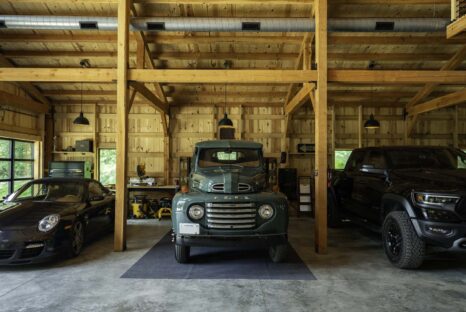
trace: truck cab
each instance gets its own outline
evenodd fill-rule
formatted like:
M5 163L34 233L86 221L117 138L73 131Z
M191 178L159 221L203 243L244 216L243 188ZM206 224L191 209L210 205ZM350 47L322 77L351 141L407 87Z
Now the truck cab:
M288 207L287 199L282 193L270 191L267 182L266 170L262 150L262 144L252 142L232 140L218 140L196 143L194 151L189 178L189 189L183 188L185 192L180 192L175 195L172 205L173 209L172 218L176 260L181 263L189 262L190 248L194 246L227 246L250 245L268 248L270 256L274 262L280 262L286 257L287 247Z

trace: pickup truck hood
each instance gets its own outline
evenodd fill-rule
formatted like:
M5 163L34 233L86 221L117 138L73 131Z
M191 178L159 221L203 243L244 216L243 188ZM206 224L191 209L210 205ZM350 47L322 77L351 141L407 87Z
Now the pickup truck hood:
M458 170L432 169L421 169L402 169L392 170L390 173L390 178L393 182L395 179L400 180L396 184L403 184L407 187L420 191L445 192L466 193L466 170L456 169Z
M266 182L266 175L260 170L252 168L232 169L226 169L218 167L217 168L204 170L193 174L192 181L192 187L203 192L225 193L229 194L255 192L262 189ZM246 190L246 186L250 186L250 188Z
M54 214L59 214L62 216L70 214L75 212L81 204L79 203L76 204L64 203L42 202L26 201L21 202L8 202L0 203L0 229L5 230L17 230L33 226L37 226L40 220L49 215Z

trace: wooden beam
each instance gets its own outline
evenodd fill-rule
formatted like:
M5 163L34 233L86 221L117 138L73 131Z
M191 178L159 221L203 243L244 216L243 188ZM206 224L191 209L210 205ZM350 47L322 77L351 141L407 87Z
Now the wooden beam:
M0 90L0 103L2 106L5 105L14 108L28 111L39 114L48 113L49 109L49 106L40 102L37 102L18 95L13 94Z
M379 5L383 4L400 5L446 5L450 3L450 0L334 0L331 4L360 5ZM264 4L263 0L180 0L134 0L134 3L147 4L183 4L224 5L240 4L243 5L255 5ZM89 4L117 4L119 0L47 0L48 3L74 4L78 3ZM287 5L291 4L296 5L311 5L316 1L310 0L268 0L266 5ZM14 0L15 3L38 3L42 4L44 0Z
M126 232L127 204L128 200L127 187L128 176L127 159L128 149L127 145L128 137L128 102L129 98L128 79L129 32L130 0L120 0L118 3L118 51L117 70L116 74L117 78L117 125L116 148L117 153L116 168L116 193L115 216L115 230L114 251L124 251L126 248Z
M315 84L305 84L295 96L295 97L288 102L285 106L284 110L286 115L289 115L293 113L303 104L315 87Z
M439 84L437 83L428 83L420 90L416 94L408 103L405 108L408 110L424 99L430 95ZM440 71L446 71L453 70L459 67L466 57L466 46L464 46L459 50L458 50L452 58L446 63L441 67ZM417 120L418 116L415 115L407 119L407 137L411 136L414 130Z
M313 82L317 80L317 70L309 70L225 70L156 69L129 69L129 80L147 82L196 84L205 83L221 84L226 83L251 84L283 84ZM334 70L328 70L328 82L335 82L357 84L420 84L431 83L454 84L466 84L466 71L399 70ZM92 68L88 69L74 68L6 68L2 67L0 71L0 81L63 82L114 82L116 78L116 69L100 69Z
M85 69L79 68L0 68L0 81L16 81L22 82L24 81L37 82L106 82L111 83L116 81L116 69L105 69L89 68Z
M42 93L39 89L32 84L28 82L23 82L21 83L16 83L17 86L22 89L27 93L33 98L48 106L50 109L50 102ZM0 66L3 67L16 67L16 66L2 55L0 53Z
M328 73L327 60L327 15L328 13L327 0L315 0L316 44L317 84L314 109L315 113L315 199L315 248L317 253L324 254L327 252L327 182L328 154L327 103Z
M357 84L374 84L378 83L383 84L423 84L427 83L458 84L466 84L466 71L443 71L421 70L329 70L328 81L335 82Z
M463 15L463 16L459 18L447 26L447 28L446 35L447 39L453 38L466 30L466 15Z
M449 94L417 105L407 110L409 116L417 115L420 114L452 106L466 102L466 89L461 91L460 91Z
M263 83L279 84L288 83L299 83L316 81L316 71L308 70L162 70L158 69L154 70L149 70L130 70L130 80L143 82L178 83L254 83L258 84ZM0 77L2 72L0 68Z
M139 82L132 81L128 83L132 88L138 92L138 94L145 98L149 103L152 107L153 107L158 111L162 113L167 114L169 113L169 107L167 103L163 102L150 90L143 84Z

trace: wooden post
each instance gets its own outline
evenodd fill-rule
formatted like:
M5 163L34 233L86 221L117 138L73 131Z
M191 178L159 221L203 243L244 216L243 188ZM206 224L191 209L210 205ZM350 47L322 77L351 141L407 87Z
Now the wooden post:
M129 22L130 0L120 0L118 3L118 48L117 71L117 125L116 150L117 154L116 169L116 195L115 218L115 228L114 251L124 251L126 248L126 220L127 214L126 210L127 200L127 162L128 118L128 107L129 99L128 80L129 32Z
M317 74L317 81L315 113L315 165L316 169L315 186L315 249L318 254L325 254L327 251L327 188L328 148L327 143L328 139L327 118L327 90L328 80L327 53L327 0L314 0L316 19L316 52Z

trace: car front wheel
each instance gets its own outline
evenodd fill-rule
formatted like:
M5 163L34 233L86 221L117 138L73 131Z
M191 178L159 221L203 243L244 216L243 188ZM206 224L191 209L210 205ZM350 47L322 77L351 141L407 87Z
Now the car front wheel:
M383 244L385 252L390 262L395 266L402 269L415 269L421 266L425 257L426 246L424 242L417 236L410 219L406 212L402 211L393 211L387 215L384 221L382 229Z
M277 245L269 247L269 254L271 259L274 263L278 263L282 262L286 259L288 252L288 245L286 244L279 244L281 245Z
M83 248L84 244L84 226L82 222L78 221L76 221L73 225L69 244L68 249L68 256L70 257L74 257L78 256L81 252Z
M187 263L189 259L190 251L190 247L188 246L181 245L175 244L175 259L176 259L178 263Z

